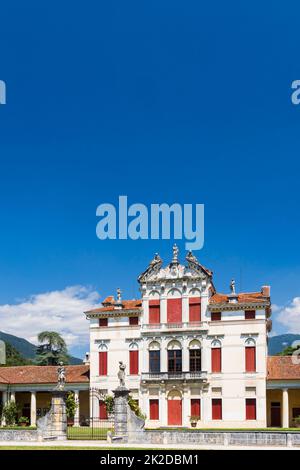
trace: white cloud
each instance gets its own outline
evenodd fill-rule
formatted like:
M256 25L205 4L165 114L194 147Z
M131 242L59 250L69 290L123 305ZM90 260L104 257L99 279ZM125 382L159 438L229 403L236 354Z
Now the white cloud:
M53 291L34 295L18 303L12 304L0 305L0 330L4 332L24 338L33 343L37 344L37 336L39 332L46 330L57 331L63 336L69 347L80 346L89 342L89 325L83 312L97 306L97 302L99 302L99 294L90 288L78 285L80 286L72 286L59 291Z
M276 318L277 322L280 323L286 327L286 332L291 333L300 334L300 297L295 297L290 304L283 308L277 313Z

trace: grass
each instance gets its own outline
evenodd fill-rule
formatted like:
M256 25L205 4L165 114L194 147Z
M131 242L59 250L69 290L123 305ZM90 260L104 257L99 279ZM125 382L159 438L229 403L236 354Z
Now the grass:
M73 427L68 427L67 434L67 438L73 440L106 440L107 438L107 433L113 429L109 428L105 428L79 427L71 426Z
M1 431L12 430L36 430L37 428L33 426L27 426L23 427L23 426L16 425L14 426L4 426L0 427L0 433Z

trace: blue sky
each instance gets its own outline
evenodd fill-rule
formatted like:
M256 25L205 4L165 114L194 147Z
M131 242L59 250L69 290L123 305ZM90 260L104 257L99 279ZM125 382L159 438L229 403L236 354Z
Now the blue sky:
M291 81L300 78L300 62L298 58L300 5L294 0L287 5L277 1L260 2L218 1L211 3L169 1L91 2L40 2L29 0L25 3L12 1L1 6L1 47L0 78L7 84L7 104L0 107L0 208L1 220L0 243L0 305L14 306L40 294L64 291L67 287L80 285L92 292L97 291L102 298L120 286L126 297L138 296L137 276L145 267L155 251L159 251L163 259L169 261L172 241L100 241L96 236L96 207L103 202L117 202L118 195L127 194L130 203L205 203L205 246L197 255L202 263L214 271L217 289L226 292L231 278L235 277L238 289L255 290L264 284L271 284L273 302L279 307L274 309L275 333L300 330L300 309L291 302L299 296L300 254L298 243L300 234L299 205L299 136L300 108L291 104ZM6 331L18 334L23 321L20 315L20 323L4 321ZM81 355L87 346L72 344L72 351ZM179 242L182 256L184 244Z

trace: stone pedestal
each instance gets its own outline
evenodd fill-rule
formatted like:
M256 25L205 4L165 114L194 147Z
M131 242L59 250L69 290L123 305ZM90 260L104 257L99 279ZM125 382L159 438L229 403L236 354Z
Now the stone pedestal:
M114 435L113 440L123 441L123 442L127 441L128 437L128 396L130 392L127 388L123 386L119 386L118 388L113 391L114 395Z
M65 392L63 391L55 390L53 394L51 402L51 407L49 413L39 420L37 424L40 437L44 440L67 440L67 420L66 409Z

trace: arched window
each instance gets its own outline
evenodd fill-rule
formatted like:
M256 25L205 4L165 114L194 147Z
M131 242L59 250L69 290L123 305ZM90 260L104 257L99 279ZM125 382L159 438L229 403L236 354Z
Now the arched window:
M245 342L245 371L251 373L256 372L256 344L254 339L252 338L247 338Z
M174 340L169 343L167 348L168 356L168 372L171 373L177 373L182 372L182 350L181 345L178 341Z
M108 354L108 348L106 344L105 343L101 343L99 347L99 376L106 376L107 374Z
M153 374L161 372L160 371L160 344L156 341L152 341L149 346L149 372Z
M189 368L190 372L200 372L201 370L201 345L199 341L198 340L194 340L190 342L189 347Z
M167 322L170 323L181 323L182 321L182 300L180 291L177 289L172 289L168 292L167 305Z
M149 323L152 324L159 324L160 322L160 302L159 293L155 291L151 291L149 295Z
M130 375L138 375L139 371L139 352L137 343L134 342L130 344L129 349L129 371Z
M220 373L222 369L222 355L221 342L216 339L212 341L211 348L211 369L212 373Z
M191 296L189 298L189 322L200 322L201 320L201 302L200 291L196 289L192 289L194 290L190 291Z

